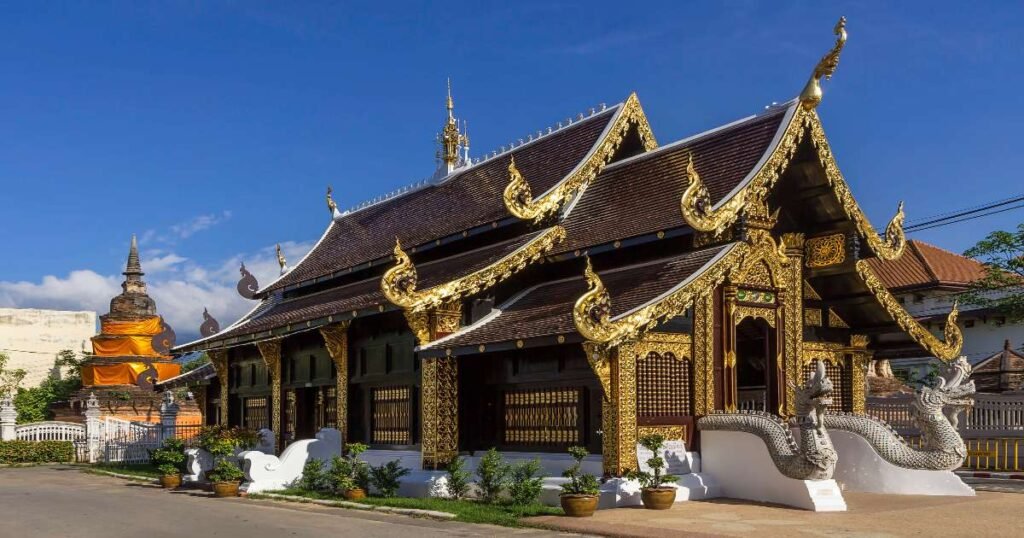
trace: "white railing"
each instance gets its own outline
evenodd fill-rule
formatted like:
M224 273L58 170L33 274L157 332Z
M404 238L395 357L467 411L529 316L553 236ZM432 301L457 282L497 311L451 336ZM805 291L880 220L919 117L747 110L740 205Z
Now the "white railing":
M55 421L48 421L17 426L15 429L16 439L26 441L77 441L85 438L86 430L84 425L69 422Z
M103 460L107 462L128 463L148 463L150 459L149 451L158 447L162 444L161 426L156 424L132 422L107 416L102 423L101 441L103 448Z
M958 428L962 436L968 438L1024 437L1024 394L976 394L975 404L959 417ZM914 434L918 432L911 417L911 409L914 398L911 394L891 397L875 397L867 399L867 413L888 423L902 433Z

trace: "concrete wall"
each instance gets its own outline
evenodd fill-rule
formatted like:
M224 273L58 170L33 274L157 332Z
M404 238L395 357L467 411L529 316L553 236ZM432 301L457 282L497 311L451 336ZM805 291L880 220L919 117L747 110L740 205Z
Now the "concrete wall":
M23 383L23 387L35 387L50 374L58 352L67 348L78 353L84 350L91 352L90 338L97 333L97 316L95 312L87 311L61 311L32 309L0 308L0 350L11 358L8 368L24 368L28 373Z

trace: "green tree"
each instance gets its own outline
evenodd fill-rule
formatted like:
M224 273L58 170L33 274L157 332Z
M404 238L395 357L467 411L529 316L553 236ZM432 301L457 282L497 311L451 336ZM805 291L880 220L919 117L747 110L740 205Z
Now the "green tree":
M181 368L182 373L188 372L200 367L210 362L209 356L205 353L202 353L201 355L183 364Z
M83 359L70 350L61 350L54 362L55 372L45 379L38 387L18 389L14 399L18 413L17 422L22 423L38 422L52 419L50 408L53 403L66 400L81 387L80 369Z
M19 386L26 375L25 369L14 369L7 366L10 360L8 355L0 352L0 396L14 393L18 390Z
M1024 223L1020 223L1015 232L994 231L963 254L983 263L985 270L984 276L973 283L969 292L962 297L964 301L992 309L1006 316L1011 323L1024 321Z

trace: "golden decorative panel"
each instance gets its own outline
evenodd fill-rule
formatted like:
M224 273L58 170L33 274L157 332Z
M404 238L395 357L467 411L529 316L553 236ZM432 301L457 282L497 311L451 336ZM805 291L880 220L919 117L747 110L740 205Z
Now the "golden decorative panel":
M209 350L206 352L210 359L214 367L219 381L220 391L219 397L220 401L220 424L227 425L229 422L229 411L228 407L229 397L228 353L227 350L222 349L220 350Z
M503 200L510 213L521 219L538 222L555 213L583 187L590 183L613 157L632 127L636 128L646 151L657 149L657 143L635 93L628 97L611 126L607 130L604 139L599 142L596 150L567 177L538 198L534 199L529 184L515 167L514 161L510 159L509 172L509 183L503 193Z
M699 415L707 414L714 409L714 399L715 389L713 356L714 352L714 309L713 290L709 290L694 301L693 371L694 381L694 414Z
M409 256L403 250L397 241L394 249L395 265L386 271L381 281L381 289L388 300L404 309L416 312L426 311L487 289L521 271L528 265L536 261L565 239L565 229L556 225L542 232L524 245L490 265L459 278L435 286L425 290L417 290L417 271Z
M819 301L823 299L816 291L807 280L803 280L803 294L805 299L810 300L815 300Z
M805 263L808 268L819 268L826 267L843 263L846 259L845 235L841 233L837 233L808 239L805 245Z
M751 290L741 288L736 290L736 299L741 302L774 305L776 298L775 293L771 291Z
M691 386L692 368L691 363L686 356L677 356L671 351L651 351L645 355L641 353L636 359L637 376L637 417L649 418L687 416L692 415L691 396Z
M818 327L822 326L823 317L822 316L822 310L818 308L804 308L804 324L807 326Z
M932 355L944 361L951 361L959 356L963 346L963 335L957 324L958 306L955 302L946 320L943 330L944 338L940 340L910 315L873 272L866 260L859 260L856 264L857 271L868 288L882 307L907 334Z
M732 307L734 324L738 324L742 321L747 318L764 319L772 328L776 327L776 309L773 307L759 307L743 305L736 305Z
M445 466L458 453L458 363L454 357L422 359L421 380L421 428L422 432L421 447L423 464L425 469L434 469Z
M267 340L256 343L258 350L264 361L270 374L272 385L271 389L272 405L271 430L280 438L282 430L281 427L281 394L281 345L282 341L279 337L278 339Z
M667 426L642 426L638 427L638 439L650 435L661 435L666 441L677 441L675 440L687 441L687 429L685 425L671 425Z
M536 390L522 390L505 392L503 399L504 433L503 438L505 444L530 446L551 445L569 445L580 444L582 437L582 423L581 416L582 390L577 387Z
M779 412L791 415L795 413L795 387L800 384L800 347L802 342L806 312L803 308L805 287L809 287L803 277L803 266L801 258L804 252L805 240L803 233L787 233L782 236L781 241L786 247L786 253L790 261L786 275L786 289L782 307L784 326L782 335L784 355L780 365L784 371L785 402Z
M829 327L838 328L849 328L849 325L830 307L828 310L828 323Z
M335 401L335 426L342 434L344 440L349 438L347 415L348 391L349 374L348 369L348 332L349 322L345 321L321 327L319 331L324 340L325 346L335 366L336 374Z

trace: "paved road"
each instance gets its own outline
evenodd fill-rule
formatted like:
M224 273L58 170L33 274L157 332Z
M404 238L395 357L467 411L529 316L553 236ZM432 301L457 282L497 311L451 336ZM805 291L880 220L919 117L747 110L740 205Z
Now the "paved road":
M98 538L142 537L264 538L354 536L361 538L387 537L426 538L446 536L557 536L538 529L515 529L439 521L318 506L237 499L215 499L202 492L167 492L154 485L130 482L111 477L91 475L71 467L0 468L0 537L51 538L57 537Z

